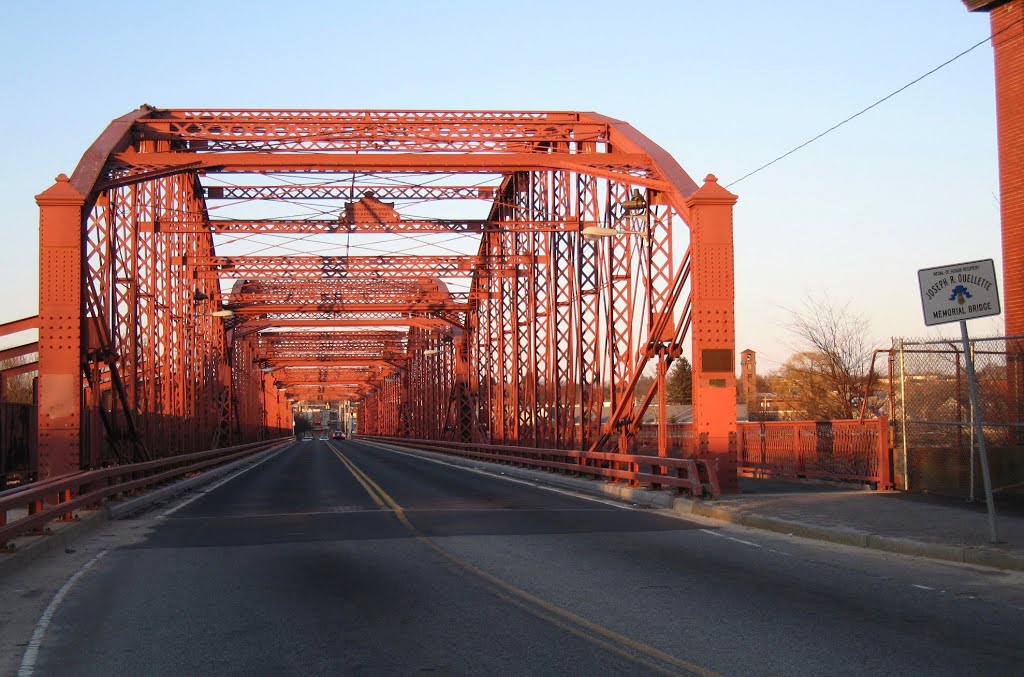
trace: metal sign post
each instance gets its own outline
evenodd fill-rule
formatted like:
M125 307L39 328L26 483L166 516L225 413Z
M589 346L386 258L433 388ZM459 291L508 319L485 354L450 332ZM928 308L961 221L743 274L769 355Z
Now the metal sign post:
M994 505L982 416L979 402L976 373L966 323L968 319L997 315L1001 312L993 260L983 260L919 270L918 275L926 327L959 320L966 369L968 377L971 407L976 432L983 483L986 500L991 543L998 542Z
M975 425L982 476L987 508L990 536L990 541L994 543L998 542L998 537L995 519L994 503L983 424L981 415L973 356L970 347L966 321L960 321L961 334L969 385L971 408Z

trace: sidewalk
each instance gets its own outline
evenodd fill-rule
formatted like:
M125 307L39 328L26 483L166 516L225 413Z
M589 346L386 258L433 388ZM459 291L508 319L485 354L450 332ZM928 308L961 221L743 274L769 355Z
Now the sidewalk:
M690 512L747 526L850 545L899 553L1024 571L1024 517L1019 510L996 509L996 520L999 543L990 543L987 513L982 505L897 492L845 491L817 485L741 479L742 494L723 497L713 502L688 501ZM677 502L676 510L687 508Z

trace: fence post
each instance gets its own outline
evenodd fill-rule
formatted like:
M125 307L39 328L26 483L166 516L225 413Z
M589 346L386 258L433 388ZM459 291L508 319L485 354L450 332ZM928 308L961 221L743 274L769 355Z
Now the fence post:
M905 352L904 341L901 337L898 341L900 373L900 413L898 423L900 427L900 434L902 445L902 456L903 490L909 490L909 478L910 472L908 456L907 427L906 394L906 383Z
M803 451L799 423L794 422L792 425L793 439L793 448L794 452L792 459L795 474L799 475L803 468Z
M878 477L877 490L888 490L894 488L891 448L889 437L889 426L888 417L882 416L877 419L878 428L877 433Z

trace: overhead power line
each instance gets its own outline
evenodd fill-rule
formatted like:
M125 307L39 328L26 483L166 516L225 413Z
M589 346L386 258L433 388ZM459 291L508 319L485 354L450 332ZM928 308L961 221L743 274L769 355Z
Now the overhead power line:
M1020 23L1023 19L1018 20L975 44L913 80L831 127L754 170L727 184L726 187L730 187L756 174L829 134L834 131L881 104L952 63L984 44L990 41L995 37Z

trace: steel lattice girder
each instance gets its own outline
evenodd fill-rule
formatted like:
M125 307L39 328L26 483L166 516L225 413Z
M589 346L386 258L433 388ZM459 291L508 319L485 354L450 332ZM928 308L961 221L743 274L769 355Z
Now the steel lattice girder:
M601 155L534 153L487 154L483 157L470 154L425 154L409 153L381 154L377 157L323 153L304 153L292 156L242 152L219 155L214 153L186 155L175 152L152 152L142 153L130 149L113 156L116 163L133 169L117 180L109 180L109 185L125 184L184 171L215 171L230 173L319 171L324 172L384 172L449 174L455 172L469 174L482 174L528 172L540 167L550 171L567 171L584 173L609 180L623 181L664 192L670 186L658 177L647 155L622 153Z
M504 230L549 232L580 231L580 223L576 221L556 221L544 220L522 221L502 221L439 219L430 220L416 219L404 219L394 223L366 222L349 223L337 220L318 219L312 220L281 219L271 220L234 220L219 219L210 221L203 225L218 234L260 233L267 234L299 234L320 233L325 234L348 233L440 233L451 232L474 233ZM161 226L177 225L180 229L185 225L164 221Z
M343 313L350 312L355 313L379 311L398 313L433 312L466 312L470 307L468 303L437 301L412 301L399 303L386 301L370 302L336 302L322 301L314 303L289 303L273 300L262 304L233 304L229 306L236 315L250 315L263 316L269 313L282 312L288 313L321 312Z
M281 388L294 389L278 378L300 368L316 368L318 387L362 400L361 427L369 432L559 447L628 447L642 410L656 395L663 400L666 363L678 356L692 321L694 346L695 437L727 466L733 378L731 195L710 177L700 189L667 153L624 123L592 113L511 111L380 111L160 110L146 107L114 121L86 153L71 179L40 195L43 276L40 291L41 410L66 413L40 420L41 455L52 454L79 431L81 412L60 405L50 383L76 381L81 363L108 375L86 380L82 401L118 415L105 422L112 436L126 426L139 449L164 454L197 441L172 441L161 421L198 419L197 434L221 445L280 421ZM222 254L220 238L281 235L444 234L478 237L477 255L329 256ZM230 199L254 206L329 200L313 219L251 214L230 218ZM474 209L481 199L490 211L471 218L429 218L402 212L418 202L454 200ZM327 328L398 328L405 339L389 343L341 339ZM336 370L357 361L376 365L357 388L318 379L351 378ZM690 251L671 242L680 220L691 228ZM656 362L655 390L636 392L639 376ZM67 323L66 288L77 299L79 322ZM465 279L470 290L449 292L440 279ZM253 287L221 292L228 280L246 280ZM587 240L593 232L622 238ZM662 433L658 452L669 452Z
M305 304L355 302L368 304L377 301L397 302L414 300L419 303L448 303L465 304L471 299L484 298L480 293L464 292L421 291L400 286L389 288L383 283L378 290L371 285L337 284L343 280L336 278L327 280L289 280L277 285L275 280L266 280L254 289L233 292L227 299L227 303L242 306L251 303L298 303Z
M578 141L610 141L608 125L574 112L486 111L277 111L263 110L241 111L195 111L180 109L155 111L141 119L137 126L138 133L147 137L189 141L202 139L206 148L237 151L242 149L376 151L395 149L410 151L468 151L507 152L526 142L538 144Z
M356 200L369 193L381 200L481 200L492 201L495 191L491 186L417 185L350 185L321 185L308 186L282 185L244 186L209 186L204 190L208 200Z
M515 275L518 266L534 263L530 257L509 255L493 263L476 256L224 256L190 257L172 258L173 265L200 270L211 270L237 278L271 278L283 276L289 279L327 279L354 276L371 279L378 278L393 280L418 280L427 277L471 277L477 269L484 268L484 274Z

